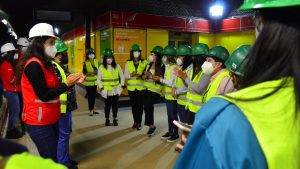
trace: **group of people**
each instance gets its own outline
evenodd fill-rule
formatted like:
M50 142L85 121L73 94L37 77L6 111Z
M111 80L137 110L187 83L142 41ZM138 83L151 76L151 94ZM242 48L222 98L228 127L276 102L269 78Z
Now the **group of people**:
M85 83L89 105L90 115L95 114L94 110L95 96L98 87L105 100L105 125L110 126L110 109L112 109L113 125L117 126L118 99L121 92L125 88L124 79L127 79L127 87L132 108L133 122L132 128L141 129L143 112L145 112L145 119L144 124L149 127L147 135L151 136L155 133L156 129L154 122L154 104L163 95L166 101L168 121L168 131L160 138L172 142L176 141L179 137L178 127L172 123L175 119L185 123L193 125L195 113L201 108L202 104L206 102L212 97L219 94L223 95L237 89L239 76L243 75L242 67L246 61L246 57L250 47L249 45L243 45L235 50L229 60L229 53L225 47L221 46L216 46L210 49L206 44L200 43L195 43L192 49L189 45L180 45L177 49L169 45L165 47L156 46L151 50L151 54L147 59L143 59L141 54L142 50L138 44L133 44L130 50L130 56L125 65L124 74L120 66L116 64L114 54L111 49L105 49L103 56L103 63L99 64L95 57L94 51L89 49L87 52L87 59L83 66L83 72L87 77ZM178 145L178 150L182 149L182 145Z
M222 46L216 46L209 49L207 45L202 43L194 44L192 48L187 45L180 45L177 50L171 46L162 47L158 46L153 48L150 55L146 60L142 59L140 46L135 44L131 47L130 57L125 66L124 75L122 70L115 60L113 51L109 48L104 51L103 64L99 64L92 49L86 52L88 58L84 64L83 73L69 74L62 64L66 53L65 47L54 34L52 25L43 23L35 25L29 32L31 43L22 55L16 55L17 50L12 43L6 43L1 48L2 63L1 68L1 76L9 104L18 100L18 92L22 92L23 109L22 118L26 130L36 145L41 156L45 158L50 158L70 168L77 168L76 162L71 160L68 154L67 146L71 129L71 112L77 108L74 87L76 83L84 83L86 87L89 103L90 116L98 113L94 111L95 97L98 86L105 101L105 125L110 126L110 109L112 109L113 125L117 126L118 99L121 92L126 87L124 79L128 79L127 86L132 107L133 121L133 129L141 130L143 112L145 112L145 125L149 127L147 135L152 136L156 130L154 119L154 103L163 95L166 101L168 121L168 130L161 138L171 142L176 141L179 137L178 128L172 121L180 121L188 125L192 128L190 133L183 130L182 140L175 148L181 152L174 168L248 168L292 169L300 167L300 141L299 90L300 40L299 9L300 1L268 0L249 0L244 2L242 10L256 9L257 13L254 20L257 38L253 46L243 45L237 48L230 56L226 48ZM18 116L20 105L14 107L9 105L10 110L15 112L10 113L8 134L15 129L14 122ZM16 57L20 57L18 62L14 61Z

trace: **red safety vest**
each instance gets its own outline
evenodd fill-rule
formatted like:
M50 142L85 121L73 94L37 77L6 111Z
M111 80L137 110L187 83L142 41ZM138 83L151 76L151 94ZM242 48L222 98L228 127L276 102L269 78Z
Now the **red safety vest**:
M24 104L22 116L22 120L27 124L32 125L50 125L55 123L59 119L60 113L60 107L59 96L54 99L46 102L41 101L36 95L30 82L25 74L25 72L23 72L21 81L22 91L23 100ZM40 60L35 57L33 57L26 62L24 69L32 62L36 62L42 67L46 81L47 88L53 88L59 85L59 82L53 71L46 69Z

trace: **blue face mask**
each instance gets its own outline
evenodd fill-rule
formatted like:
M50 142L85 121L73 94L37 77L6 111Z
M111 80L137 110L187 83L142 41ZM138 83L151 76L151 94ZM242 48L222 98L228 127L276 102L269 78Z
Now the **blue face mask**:
M60 60L61 64L66 65L64 64L68 64L68 55L66 54L64 54L62 55Z

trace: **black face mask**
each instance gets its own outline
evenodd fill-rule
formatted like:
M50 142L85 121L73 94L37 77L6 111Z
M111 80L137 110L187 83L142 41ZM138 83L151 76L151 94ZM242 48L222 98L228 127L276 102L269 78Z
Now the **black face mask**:
M63 64L64 66L64 64L68 64L68 55L66 54L62 54L60 61L62 65Z

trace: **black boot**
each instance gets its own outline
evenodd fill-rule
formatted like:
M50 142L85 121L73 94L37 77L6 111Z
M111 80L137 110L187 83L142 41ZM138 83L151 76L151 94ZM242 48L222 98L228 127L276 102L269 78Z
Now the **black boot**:
M107 118L105 122L105 126L110 126L110 120Z
M119 120L115 119L113 121L114 126L118 126L118 121Z

